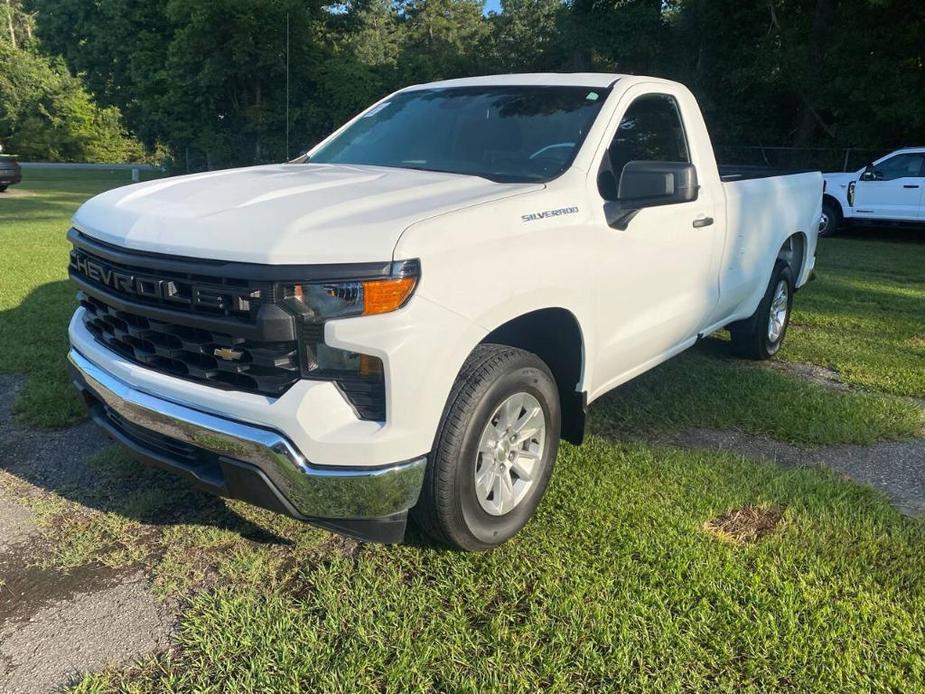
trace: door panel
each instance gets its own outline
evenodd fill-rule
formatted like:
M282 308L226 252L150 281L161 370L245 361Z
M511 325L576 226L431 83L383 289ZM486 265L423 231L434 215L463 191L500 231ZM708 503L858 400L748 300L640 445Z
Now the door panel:
M872 181L863 178L856 183L854 213L858 217L903 220L916 220L919 215L923 184L925 180L922 175L925 162L925 154L902 153L874 165L869 170L873 177Z
M599 382L610 383L669 352L696 335L718 300L718 289L714 257L717 235L724 233L721 218L716 212L710 186L702 186L697 200L641 209L623 230L611 228L601 219L592 231L600 257L595 269L599 355L597 367ZM668 94L646 94L633 100L620 118L601 166L611 167L617 181L624 165L630 161L691 162L678 102ZM597 204L603 206L607 199L613 199L613 185L603 185L598 188ZM714 218L720 219L720 223L709 223Z

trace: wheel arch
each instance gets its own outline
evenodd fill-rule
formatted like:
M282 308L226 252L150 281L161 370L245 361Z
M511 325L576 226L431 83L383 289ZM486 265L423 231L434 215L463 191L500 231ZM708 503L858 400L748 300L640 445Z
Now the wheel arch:
M586 361L585 339L579 321L570 310L559 307L549 307L530 311L510 319L494 328L479 343L501 344L526 350L535 354L546 363L555 378L558 389L562 414L562 429L561 438L578 446L584 438L587 392L577 390L582 382Z
M840 215L844 216L844 207L841 201L835 196L827 192L823 194L823 202L827 201L833 203L836 207Z
M809 248L809 239L804 231L797 231L786 238L777 253L777 259L782 260L790 267L790 271L793 276L793 282L795 291L800 285L800 279L802 278L808 256L807 251Z

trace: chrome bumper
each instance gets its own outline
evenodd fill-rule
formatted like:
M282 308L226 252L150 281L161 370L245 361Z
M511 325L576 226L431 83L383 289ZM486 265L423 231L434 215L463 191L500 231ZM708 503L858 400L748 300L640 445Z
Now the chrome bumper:
M393 524L400 520L403 534L406 511L416 503L423 481L426 457L383 467L367 468L332 467L312 465L289 440L279 433L210 414L160 398L132 387L96 366L72 348L68 357L73 381L84 394L94 419L116 439L150 462L181 472L214 493L253 502L349 534L364 535L348 522L323 522L345 520L385 520ZM169 454L174 441L185 445L193 452L186 458ZM269 488L253 494L241 486L246 477L248 486L264 484ZM224 471L230 471L235 484L230 484ZM156 445L161 438L165 440L165 446ZM242 478L240 469L248 473Z

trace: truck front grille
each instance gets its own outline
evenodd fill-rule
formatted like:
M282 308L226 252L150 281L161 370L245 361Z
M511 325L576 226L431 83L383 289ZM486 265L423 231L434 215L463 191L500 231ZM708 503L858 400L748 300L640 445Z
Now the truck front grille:
M374 264L371 268L347 266L273 266L179 257L136 251L107 244L71 229L68 236L74 247L70 254L69 275L79 289L78 298L85 311L82 319L97 341L130 361L162 373L211 386L278 397L302 378L333 381L361 419L384 421L386 417L384 378L361 378L340 372L308 373L303 352L324 341L324 324L300 322L285 306L281 286L308 279L319 280L388 275L392 263Z
M78 297L85 310L83 322L96 339L130 361L174 376L215 386L278 397L300 378L297 343L293 341L269 342L255 342L230 335L201 328L169 323L116 309L99 299L81 292Z

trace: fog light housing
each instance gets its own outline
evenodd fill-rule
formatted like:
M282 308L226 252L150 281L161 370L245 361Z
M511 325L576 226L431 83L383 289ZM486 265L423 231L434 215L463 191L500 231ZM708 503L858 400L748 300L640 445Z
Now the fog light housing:
M336 385L361 420L384 421L386 415L384 370L382 360L375 356L329 346L323 340L323 323L303 326L300 344L302 377L311 380L331 381Z

